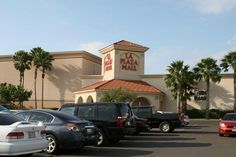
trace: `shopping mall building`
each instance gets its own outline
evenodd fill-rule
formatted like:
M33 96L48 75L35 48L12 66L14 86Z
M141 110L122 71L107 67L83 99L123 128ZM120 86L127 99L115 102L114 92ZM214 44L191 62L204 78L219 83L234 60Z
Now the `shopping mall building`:
M144 71L145 61L145 53L148 53L148 48L140 45L123 40L112 44L100 50L101 54L101 58L85 51L76 51L54 52L51 53L54 58L52 70L47 72L45 79L44 98L44 108L58 108L62 104L70 102L80 103L85 102L96 102L100 101L102 92L110 89L119 88L132 91L137 94L137 98L132 103L132 105L152 105L156 110L171 111L177 111L176 101L171 96L170 90L166 87L164 79L165 75L145 75ZM224 110L233 109L233 74L222 74L221 82L216 84L211 83L210 94L210 108L215 108ZM7 82L15 85L19 84L19 72L14 67L12 60L12 56L0 56L0 83ZM34 91L34 68L25 72L25 88ZM190 108L205 109L205 101L197 100L193 99L188 102ZM38 108L42 108L41 103L41 74L39 71L37 82ZM34 108L34 92L29 101L25 102L24 105L30 108ZM200 83L196 91L201 91L205 89L204 83Z

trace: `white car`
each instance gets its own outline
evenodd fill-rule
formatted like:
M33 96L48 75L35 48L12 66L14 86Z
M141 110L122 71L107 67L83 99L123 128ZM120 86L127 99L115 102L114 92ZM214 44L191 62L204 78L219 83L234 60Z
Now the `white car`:
M46 139L46 134L44 125L40 122L36 124L37 123L31 123L23 121L13 115L8 113L0 112L0 156L5 155L3 156L28 155L42 151L42 150L47 149L48 143Z

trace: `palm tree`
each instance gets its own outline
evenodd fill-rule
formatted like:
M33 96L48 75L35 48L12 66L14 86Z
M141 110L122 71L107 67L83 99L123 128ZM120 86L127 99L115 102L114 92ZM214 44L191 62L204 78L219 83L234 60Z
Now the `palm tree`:
M194 86L193 88L194 82L193 76L194 77L193 73L189 70L189 66L188 65L184 65L184 62L182 61L177 61L173 62L168 66L167 71L170 73L165 76L165 82L168 88L171 88L172 96L175 98L173 99L177 99L177 108L178 112L186 112L187 100L191 100L190 99L193 94L193 92ZM181 103L182 105L182 110L181 107Z
M201 80L206 82L206 96L207 94L206 101L206 119L210 118L209 117L209 110L210 106L209 102L210 94L210 81L215 82L213 83L220 82L221 78L221 76L219 75L221 71L220 67L217 64L217 60L211 59L213 58L207 57L209 58L202 59L201 62L197 63L193 70L196 76L196 80L197 79L199 83Z
M30 54L31 54L34 67L35 67L34 78L34 88L35 104L35 108L37 108L37 72L40 67L41 64L40 63L41 58L40 57L43 52L44 54L44 50L42 48L38 47L32 49Z
M52 61L54 60L52 55L50 55L50 53L45 51L41 51L38 55L39 59L38 66L39 68L42 72L42 108L45 108L43 107L44 91L44 83L45 73L47 70L51 70L52 66Z
M20 85L23 89L24 87L24 74L25 70L29 70L31 65L32 58L30 54L29 56L29 53L25 51L21 50L19 51L17 51L13 57L13 61L15 69L19 71L20 73ZM24 108L23 107L23 102L21 102L20 105L20 109Z
M29 70L30 68L31 63L32 59L32 58L28 53L28 52L21 50L19 51L17 51L13 57L13 61L15 69L19 71L20 73L20 86L24 87L24 74L25 70Z
M236 112L236 51L232 51L230 52L226 55L225 55L221 61L223 62L220 65L224 71L225 72L227 72L230 67L233 69L234 73L233 77L234 79L234 112Z

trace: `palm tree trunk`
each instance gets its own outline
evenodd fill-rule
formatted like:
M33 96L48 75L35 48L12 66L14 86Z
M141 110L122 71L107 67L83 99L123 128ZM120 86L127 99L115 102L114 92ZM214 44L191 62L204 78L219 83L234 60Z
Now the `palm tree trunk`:
M35 109L37 109L37 92L36 94L37 90L37 82L36 84L37 76L37 68L35 68L35 72L34 81L34 86L35 100Z
M181 106L181 95L179 91L177 94L177 112L180 113L180 112L181 108L180 110Z
M233 75L234 79L234 112L236 112L236 69L234 69L234 77Z
M44 94L44 82L45 70L43 68L42 75L42 110L44 108L43 104Z
M210 91L209 93L210 85L210 80L208 77L206 80L206 87L207 85L206 94L207 94L206 101L206 119L209 119L209 101L210 93L209 95Z

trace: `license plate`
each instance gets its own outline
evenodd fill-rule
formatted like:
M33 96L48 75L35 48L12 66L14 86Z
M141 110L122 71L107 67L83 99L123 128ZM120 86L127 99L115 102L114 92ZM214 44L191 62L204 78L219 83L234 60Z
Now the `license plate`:
M36 137L35 132L28 132L28 137L31 138L35 138Z
M232 132L236 132L236 129L232 129Z

